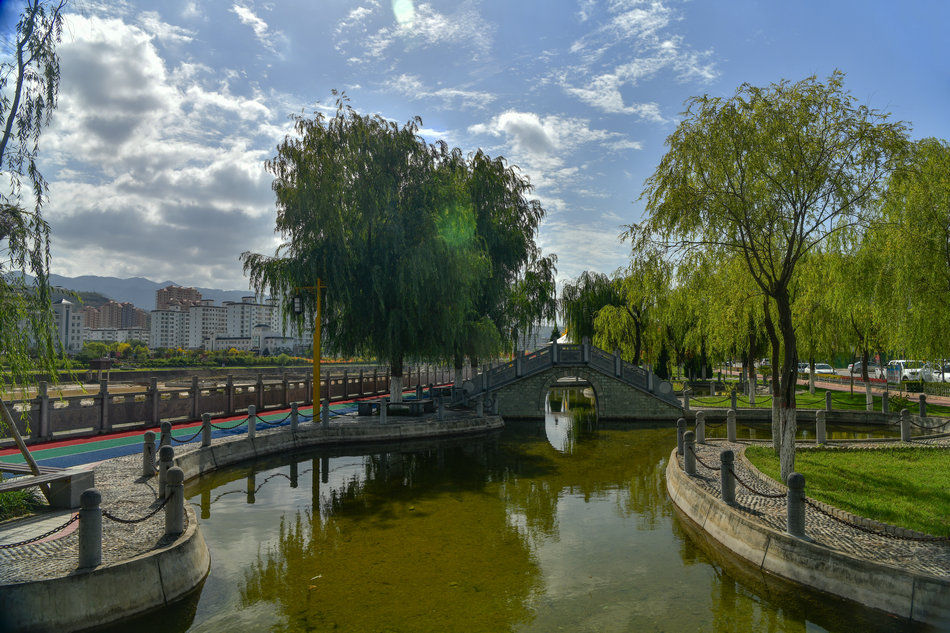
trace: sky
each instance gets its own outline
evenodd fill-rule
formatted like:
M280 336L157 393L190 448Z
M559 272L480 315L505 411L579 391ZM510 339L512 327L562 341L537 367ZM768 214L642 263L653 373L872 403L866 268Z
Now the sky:
M53 272L65 275L137 276L224 289L247 289L238 255L246 250L271 254L281 238L274 233L275 203L264 163L291 128L289 116L333 111L333 88L345 92L354 108L402 122L420 115L425 139L504 156L529 178L547 213L537 239L544 253L557 253L560 282L589 269L608 273L626 265L630 248L618 239L622 226L641 219L643 182L653 173L688 98L704 94L729 97L743 83L759 84L846 72L846 88L861 101L910 124L912 137L950 137L950 69L945 30L950 20L950 2L690 0L352 0L161 0L74 0L60 47L61 85L54 122L41 138L41 169L51 186L46 212L52 228ZM1 2L8 17L18 3Z

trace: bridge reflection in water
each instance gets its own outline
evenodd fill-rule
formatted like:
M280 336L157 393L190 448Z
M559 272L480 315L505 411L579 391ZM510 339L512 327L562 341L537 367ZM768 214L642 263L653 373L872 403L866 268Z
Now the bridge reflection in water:
M903 623L823 595L761 578L756 570L719 556L685 520L679 518L667 497L663 475L675 438L672 421L652 423L598 420L584 391L555 389L548 398L552 411L542 420L510 423L504 432L486 437L303 453L222 471L187 487L188 499L201 507L202 529L212 553L213 569L202 591L190 600L114 630L170 633L224 631L557 631L775 631L861 631L865 633L908 630Z

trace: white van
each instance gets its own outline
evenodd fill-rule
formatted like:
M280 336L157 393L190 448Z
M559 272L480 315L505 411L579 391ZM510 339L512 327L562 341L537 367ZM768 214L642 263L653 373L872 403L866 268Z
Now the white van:
M887 378L889 382L915 381L922 379L923 362L912 360L891 360L887 366Z

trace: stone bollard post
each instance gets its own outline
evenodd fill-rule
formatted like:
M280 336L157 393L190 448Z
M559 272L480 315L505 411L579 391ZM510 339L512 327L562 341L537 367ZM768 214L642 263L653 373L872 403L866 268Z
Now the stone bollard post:
M296 433L298 429L299 417L298 406L296 402L292 402L291 407L290 415L291 429L292 433Z
M787 499L787 532L792 536L799 538L806 538L805 531L805 495L804 491L805 485L805 479L803 475L794 471L788 476L787 483L788 488Z
M696 443L705 444L705 413L701 411L696 412L695 425L695 433Z
M256 435L257 417L256 413L257 409L254 405L249 405L247 411L248 418L247 421L247 435L249 439L254 439Z
M677 421L677 455L683 455L684 446L683 445L684 439L684 434L686 431L686 422L685 418L679 418Z
M690 390L688 386L684 386L683 393L683 404L684 410L689 411L690 409L689 397L690 395Z
M482 396L479 396L476 400L475 413L477 417L484 417L484 400Z
M387 409L388 402L388 398L382 398L379 403L379 424L387 424L388 408Z
M101 564L101 539L102 526L101 495L96 488L90 488L81 493L80 504L78 533L79 543L79 568L86 568L95 567Z
M184 530L184 516L185 516L183 483L184 477L182 469L178 467L174 467L168 470L166 492L168 499L165 508L165 536L180 535Z
M441 421L444 420L445 415L444 400L443 396L436 399L436 414L437 420Z
M736 413L735 409L728 409L726 416L727 438L728 442L736 443Z
M737 393L736 389L732 389L730 395L731 400L730 405L731 409L733 410L737 409Z
M143 436L143 466L142 473L143 477L150 478L156 474L155 459L155 434L151 431L146 431Z
M211 446L212 437L211 414L205 412L202 416L202 434L201 447L207 447Z
M816 413L816 443L820 445L827 443L826 424L826 412L819 409Z
M734 452L728 448L720 452L720 460L721 496L724 502L730 505L735 505L735 478L733 473L734 461Z
M901 442L909 442L911 437L910 426L910 418L908 409L902 409L900 412L900 426Z
M174 453L174 449L170 446L162 446L159 450L159 483L158 487L159 495L165 496L167 482L167 472L173 467Z
M882 413L889 414L889 392L885 387L885 391L882 394Z
M329 398L326 398L323 402L320 411L320 415L321 427L324 429L329 429L330 407L329 402Z
M926 396L923 392L919 396L919 415L922 419L927 416L927 411Z
M692 431L686 431L684 434L684 470L689 475L696 475L696 464L694 451L695 449L695 433Z
M171 422L166 421L161 423L160 428L160 446L171 446L171 434L172 426Z
M715 396L716 392L715 388L716 384L714 379L710 379L709 384L709 395L711 396Z
M416 387L416 398L420 400L423 399L423 387L421 384L417 384Z
M832 394L830 390L825 391L825 411L832 411Z

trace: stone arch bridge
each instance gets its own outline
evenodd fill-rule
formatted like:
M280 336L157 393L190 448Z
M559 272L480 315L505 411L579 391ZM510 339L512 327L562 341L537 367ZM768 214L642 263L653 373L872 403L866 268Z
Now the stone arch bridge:
M463 384L464 396L470 401L481 401L490 409L507 418L543 418L548 391L555 386L566 386L566 379L572 378L589 386L595 392L597 412L599 419L674 419L682 414L682 405L673 394L672 385L657 378L652 372L623 361L618 355L608 353L588 343L578 344L554 344L528 353L521 352L509 363L485 370Z

